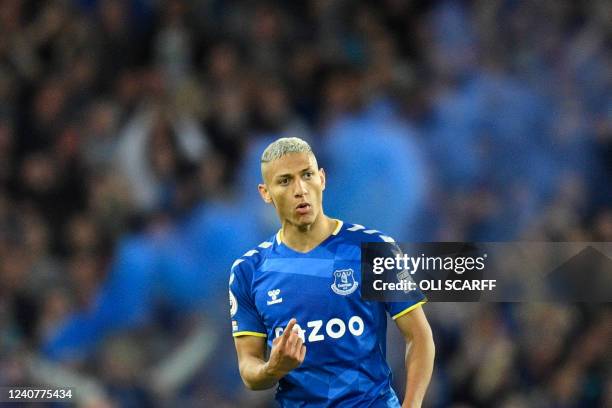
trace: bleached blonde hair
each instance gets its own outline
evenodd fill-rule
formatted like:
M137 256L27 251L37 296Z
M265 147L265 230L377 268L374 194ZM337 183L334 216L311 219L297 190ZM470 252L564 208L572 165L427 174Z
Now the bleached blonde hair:
M295 137L284 137L276 140L269 145L264 151L261 157L261 163L264 164L277 160L289 153L312 153L312 149L308 143L302 139Z

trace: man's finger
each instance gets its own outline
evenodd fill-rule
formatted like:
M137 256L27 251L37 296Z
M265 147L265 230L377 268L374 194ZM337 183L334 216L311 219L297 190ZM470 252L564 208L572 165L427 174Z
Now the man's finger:
M304 345L302 345L300 351L299 359L300 363L304 361L306 352L306 346Z
M299 357L300 351L303 344L303 342L300 336L299 337L299 333L296 332L296 337L295 341L293 345L292 351L294 356Z
M289 322L284 331L282 336L285 340L286 341L289 337L296 323L296 319L294 318L292 318Z
M299 335L296 330L292 330L286 342L287 350L292 353L296 346L297 342L301 341L300 340Z
M296 323L296 319L292 318L284 330L280 337L279 343L278 344L282 345L286 343L290 335L293 328Z

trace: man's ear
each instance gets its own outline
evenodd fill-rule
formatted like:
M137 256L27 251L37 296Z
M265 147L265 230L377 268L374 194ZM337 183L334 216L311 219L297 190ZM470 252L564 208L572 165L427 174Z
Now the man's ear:
M321 180L322 191L325 190L326 182L326 176L325 172L323 168L320 168L319 171L319 173Z
M266 204L270 204L272 203L272 199L267 188L265 184L258 184L258 188L260 195L264 202L268 203Z

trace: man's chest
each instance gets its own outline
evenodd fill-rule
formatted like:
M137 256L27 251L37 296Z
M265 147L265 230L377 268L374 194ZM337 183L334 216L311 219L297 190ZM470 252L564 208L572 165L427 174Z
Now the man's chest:
M322 333L327 332L333 336L341 336L345 331L361 332L365 324L372 320L373 308L372 302L366 302L361 299L361 279L359 258L336 257L332 259L297 258L293 259L269 259L264 262L253 282L253 298L256 307L266 327L271 331L284 327L291 318L296 318L302 328L320 328ZM316 335L312 338L321 338Z

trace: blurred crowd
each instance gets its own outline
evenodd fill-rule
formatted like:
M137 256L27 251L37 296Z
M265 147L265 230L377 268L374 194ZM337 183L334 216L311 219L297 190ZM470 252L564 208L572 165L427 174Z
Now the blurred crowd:
M324 204L329 215L376 228L404 241L612 241L612 3L607 1L507 0L443 1L395 0L369 1L327 0L301 2L190 0L0 0L0 385L35 384L76 375L95 389L96 399L81 395L83 405L98 406L269 406L271 394L246 392L239 379L227 312L227 279L232 261L276 231L275 213L258 198L259 156L268 142L280 136L298 136L310 141L329 177ZM432 407L571 407L612 406L612 314L608 304L437 304L426 305L437 343L436 369L426 404ZM396 389L403 390L403 347L391 326L389 358L397 373Z

